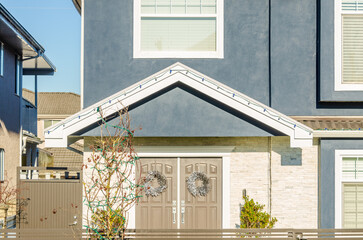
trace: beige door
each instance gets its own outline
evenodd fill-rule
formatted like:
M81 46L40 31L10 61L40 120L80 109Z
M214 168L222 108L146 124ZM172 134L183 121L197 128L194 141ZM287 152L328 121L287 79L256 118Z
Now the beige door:
M181 195L181 220L180 229L217 229L221 228L221 204L222 196L221 179L222 175L221 172L222 168L221 165L222 163L220 158L180 158L181 170L181 179L180 183ZM206 196L193 197L189 192L186 185L186 180L194 171L203 172L210 178L211 189Z
M220 158L141 158L142 173L142 177L146 176L148 172L156 170L164 174L167 179L168 188L163 193L156 197L142 197L139 203L136 207L136 228L143 229L217 229L222 227L222 189L221 185L222 177L222 162ZM186 180L194 171L204 172L210 179L210 183L211 189L205 197L193 197L187 189Z
M136 228L141 229L173 229L177 228L176 213L177 189L177 158L141 158L141 171L142 177L145 177L149 171L158 171L165 175L167 179L167 188L163 193L156 197L150 197L143 196L140 200L136 207ZM173 206L173 200L175 205ZM174 206L174 214L173 212L173 208Z

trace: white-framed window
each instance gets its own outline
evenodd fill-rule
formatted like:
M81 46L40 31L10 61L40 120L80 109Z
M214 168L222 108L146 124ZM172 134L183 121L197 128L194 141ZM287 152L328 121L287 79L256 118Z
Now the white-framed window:
M5 174L4 170L5 154L5 153L4 149L0 148L0 181L4 181L4 172Z
M363 0L336 0L335 3L335 78L335 91L363 91Z
M55 124L60 122L62 120L55 120L48 119L44 120L44 129L45 129Z
M1 41L0 43L0 76L3 76L4 74L4 45Z
M335 153L335 228L363 228L363 150L336 150Z
M224 58L224 26L224 17L223 13L224 5L224 0L134 0L134 50L134 58Z
M21 64L20 58L18 55L16 58L16 65L15 82L15 94L20 95L20 90L21 92L20 86L21 88L20 84L21 78L20 73L21 75L21 68L20 64Z

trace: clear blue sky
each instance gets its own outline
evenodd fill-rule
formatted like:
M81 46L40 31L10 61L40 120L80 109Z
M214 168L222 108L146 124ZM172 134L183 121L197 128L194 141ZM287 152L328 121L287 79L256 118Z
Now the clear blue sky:
M65 92L71 92L80 93L80 47L81 25L81 18L74 6L71 0L0 0L0 2L27 30L45 49L45 53L58 69L54 76L38 76L38 91ZM34 76L28 76L24 78L24 87L29 89L34 90Z

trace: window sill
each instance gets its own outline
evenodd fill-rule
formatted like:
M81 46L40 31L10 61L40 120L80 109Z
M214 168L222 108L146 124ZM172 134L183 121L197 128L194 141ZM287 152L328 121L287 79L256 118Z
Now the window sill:
M225 55L221 52L171 52L151 52L142 51L138 52L134 52L134 58L214 58L223 59Z
M335 83L335 85L334 90L337 91L363 91L363 83L361 84L349 84Z

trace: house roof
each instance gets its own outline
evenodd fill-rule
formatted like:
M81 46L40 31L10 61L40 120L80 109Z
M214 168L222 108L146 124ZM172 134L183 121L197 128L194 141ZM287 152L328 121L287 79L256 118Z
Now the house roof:
M314 130L363 130L363 116L352 117L338 116L335 116L331 117L291 117L293 118L299 122L313 129Z
M45 130L45 143L47 147L67 147L68 137L75 135L82 130L96 124L100 121L99 111L102 110L103 116L106 118L115 114L125 107L141 102L159 92L169 88L178 84L182 84L213 99L215 101L226 105L238 112L242 113L257 122L267 126L285 135L290 136L290 143L292 147L312 146L312 129L277 111L235 90L195 70L180 63L175 63L169 67L101 101L50 127Z
M80 152L72 148L68 147L69 148L47 148L43 149L51 153L54 158L53 166L56 167L81 167L83 162L83 154Z
M80 103L80 95L74 93L68 92L38 92L38 115L71 115L81 110ZM34 104L35 100L34 99L34 92L27 89L23 89L23 97L29 101Z
M2 4L0 4L0 36L3 42L12 47L23 59L23 67L25 75L31 75L36 74L40 75L45 74L53 74L56 69L52 63L44 54L45 50L25 28L18 22Z

